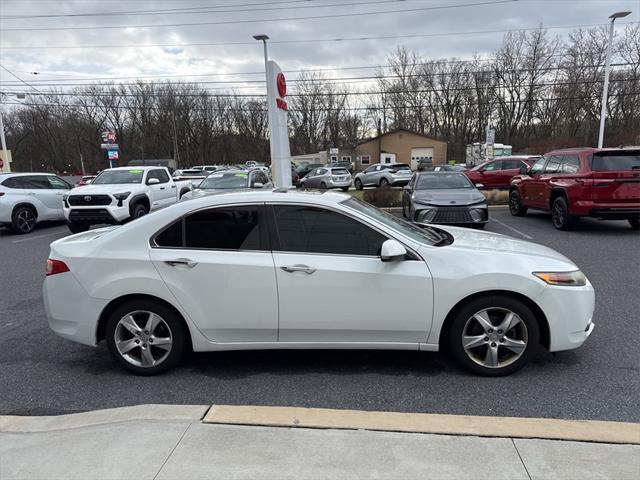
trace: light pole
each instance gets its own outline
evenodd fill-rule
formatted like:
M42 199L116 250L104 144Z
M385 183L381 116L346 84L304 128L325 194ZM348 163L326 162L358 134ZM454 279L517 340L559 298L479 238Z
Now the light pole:
M264 53L265 71L266 73L268 60L267 42L266 42L269 38L270 37L265 34L258 34L253 36L254 39L263 42Z
M614 23L617 18L622 18L627 16L632 12L628 11L621 11L613 14L608 18L611 20L609 28L609 38L607 47L605 67L605 74L601 106L601 111L598 144L598 148L602 148L603 146L605 122L607 105L608 90L610 71L610 60L612 48L614 29Z
M3 119L2 114L2 110L0 107L0 141L2 149L2 156L3 162L9 165L9 161L5 135ZM21 99L25 98L25 94L19 93L15 94L16 98Z

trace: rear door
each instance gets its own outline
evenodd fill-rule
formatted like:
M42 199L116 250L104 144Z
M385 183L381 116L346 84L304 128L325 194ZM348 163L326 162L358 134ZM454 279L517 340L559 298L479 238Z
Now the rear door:
M268 235L264 220L264 204L252 205L225 206L196 211L171 224L152 239L151 259L171 292L205 337L216 343L277 341L278 314L276 281L272 256L268 243Z
M621 150L619 151L605 151L595 153L589 161L592 173L593 185L589 190L591 199L595 202L601 204L616 204L623 208L634 206L640 207L640 150Z
M496 160L485 165L481 170L480 178L476 184L480 188L489 189L498 188L501 182L500 177L501 176L502 160Z
M513 177L519 174L520 167L527 164L520 160L514 159L506 159L502 161L502 167L500 171L499 179L499 183L497 184L497 188L508 188Z

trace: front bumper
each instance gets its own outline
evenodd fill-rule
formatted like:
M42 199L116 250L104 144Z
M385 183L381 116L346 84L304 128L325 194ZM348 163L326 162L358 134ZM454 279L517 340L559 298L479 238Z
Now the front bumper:
M593 317L595 302L595 294L592 285L588 283L582 287L564 287L547 285L541 294L534 300L546 315L550 333L549 348L551 352L575 349L581 346L591 334L594 328Z
M68 221L81 223L100 224L118 224L124 221L130 217L129 207L128 204L121 207L116 206L100 207L78 207L64 208L65 217Z
M464 225L485 224L488 222L488 209L485 203L482 205L456 206L457 207L416 205L415 204L412 219L417 222L423 223Z

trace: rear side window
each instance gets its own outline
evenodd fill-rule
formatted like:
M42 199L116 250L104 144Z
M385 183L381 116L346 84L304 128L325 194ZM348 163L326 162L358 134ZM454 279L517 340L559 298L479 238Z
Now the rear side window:
M381 245L387 239L382 234L351 218L342 214L320 208L305 206L273 206L280 251L323 254L346 255L376 256L380 254Z
M595 171L617 171L640 170L640 151L631 151L629 152L601 152L592 156L591 161L591 168Z
M577 173L579 169L579 155L565 155L563 161L561 169L562 173L570 174Z
M6 179L2 184L2 186L9 188L20 189L25 188L29 188L29 185L25 178L26 177L13 177Z
M500 170L502 167L502 161L494 161L496 162L491 162L486 165L483 169L485 171L491 171Z
M560 171L560 165L562 160L562 156L550 156L545 168L545 173L556 173Z
M519 169L522 165L526 165L521 161L519 160L503 160L503 170L512 169Z
M259 219L261 208L256 206L249 206L245 207L230 207L209 209L193 213L172 224L155 237L156 246L167 248L214 249L221 250L263 250L262 245Z

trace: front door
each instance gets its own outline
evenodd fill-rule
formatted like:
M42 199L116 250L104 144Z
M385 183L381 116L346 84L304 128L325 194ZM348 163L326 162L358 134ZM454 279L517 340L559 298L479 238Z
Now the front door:
M158 179L159 183L149 186L151 191L151 208L154 209L161 208L175 203L177 196L176 189L171 187L175 186L170 180L167 171L163 169L155 169L148 172L147 181L152 178Z
M522 195L522 199L521 200L524 207L539 207L543 204L540 199L543 190L541 177L544 172L544 167L547 161L548 157L542 157L537 160L531 168L528 178L525 178L522 183L521 191Z
M422 260L415 259L393 262L382 262L379 257L381 245L388 237L351 217L333 210L301 205L273 205L273 255L278 286L279 306L279 342L390 342L413 343L425 342L430 327L433 295L431 277L426 265Z
M272 256L268 246L267 229L264 222L264 205L226 206L193 212L158 234L150 251L150 257L168 288L205 337L215 343L244 342L271 342L277 340L278 311L276 282Z

